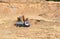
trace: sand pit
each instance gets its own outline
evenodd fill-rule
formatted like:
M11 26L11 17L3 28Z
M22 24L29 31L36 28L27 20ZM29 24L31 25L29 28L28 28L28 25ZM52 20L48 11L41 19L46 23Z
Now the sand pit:
M9 5L9 4L6 3L0 3L0 39L60 39L60 20L59 19L60 18L60 14L58 13L60 11L60 9L57 8L57 6L59 6L60 5L54 4L54 3L52 4L50 3L47 4L47 5L50 4L49 6L50 6L51 10L49 9L49 7L48 8L46 8L48 6L44 5L45 2L41 4L40 3L31 3L31 4L25 4L25 3L13 3ZM30 22L30 27L17 27L14 24L17 19L18 16L23 15L27 18L28 17L29 18L29 22ZM56 13L55 10L56 10ZM59 3L58 3L59 4ZM44 5L44 6L43 5ZM57 9L57 10L56 9ZM51 11L52 10L52 11ZM40 15L40 16L39 16Z

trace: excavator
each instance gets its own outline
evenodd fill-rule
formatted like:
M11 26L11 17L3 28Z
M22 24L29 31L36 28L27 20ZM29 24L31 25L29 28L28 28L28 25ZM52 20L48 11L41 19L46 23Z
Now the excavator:
M30 26L30 22L29 22L28 18L25 19L24 15L22 16L17 17L17 21L15 22L15 26L16 26L19 27L17 26L22 27L29 27Z

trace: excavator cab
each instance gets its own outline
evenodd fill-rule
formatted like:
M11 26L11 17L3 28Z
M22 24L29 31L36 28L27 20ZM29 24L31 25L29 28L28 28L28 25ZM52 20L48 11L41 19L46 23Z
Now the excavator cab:
M28 18L25 19L24 15L22 16L17 17L17 21L15 22L15 26L16 26L19 27L17 26L22 27L29 27L30 25L29 20L28 22Z

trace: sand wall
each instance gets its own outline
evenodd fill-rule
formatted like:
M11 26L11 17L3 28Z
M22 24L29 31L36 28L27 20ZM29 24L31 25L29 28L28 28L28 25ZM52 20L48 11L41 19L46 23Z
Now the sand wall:
M47 1L41 1L41 0L30 0L30 1L27 1L27 0L15 0L15 1L14 0L2 0L2 2L0 2L0 15L2 17L4 15L4 16L7 16L7 15L14 15L14 14L32 14L32 15L39 15L39 14L43 14L43 16L45 17L45 16L47 17L47 16L51 16L51 17L54 16L57 12L60 11L60 2L47 2ZM12 1L12 2L9 2L9 1ZM47 16L46 16L47 13ZM17 1L15 2L15 1ZM21 1L23 1L21 2ZM19 1L20 1L20 2ZM24 1L24 2L23 2ZM39 1L40 1L40 2Z

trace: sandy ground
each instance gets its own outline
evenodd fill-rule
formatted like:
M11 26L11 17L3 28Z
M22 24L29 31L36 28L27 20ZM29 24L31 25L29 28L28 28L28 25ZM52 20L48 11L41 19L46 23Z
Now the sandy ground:
M60 18L60 14L58 13L57 12L60 11L60 9L58 11L56 11L56 13L54 13L52 15L50 13L46 13L48 15L45 17L45 16L38 16L38 14L40 14L40 12L39 11L40 9L38 9L38 8L36 9L36 7L33 7L37 5L38 7L40 7L39 3L38 5L36 4L34 5L33 3L31 7L31 4L27 6L30 6L30 8L28 7L27 8L29 8L28 10L28 12L26 12L27 11L26 8L24 6L25 6L25 4L20 4L22 6L17 10L18 14L14 14L15 13L15 11L11 12L11 14L9 14L9 12L10 12L9 9L8 9L9 7L5 8L4 13L6 14L3 17L2 16L0 17L0 39L60 39L60 20L57 19L57 18ZM22 15L24 14L24 16L29 18L29 21L30 21L30 27L16 27L14 24L16 20L16 18L21 15L20 11L19 10L21 10L22 13L24 13ZM2 9L3 7L2 7L3 5L6 7L7 6L7 4L5 5L4 4L0 4L0 5L2 5L2 6L0 6L0 8L1 10L0 10L0 15L1 15L3 9ZM59 17L56 17L55 21L54 19L52 19L54 16L55 15ZM17 4L13 6L14 7L15 6L16 7L16 6L19 7L19 6L17 6ZM15 8L11 9L11 10L15 10ZM51 16L51 18L49 19L49 16ZM25 12L22 11L26 10ZM38 13L37 15L36 13ZM5 10L7 10L5 11ZM33 14L33 13L35 13ZM52 16L53 15L53 17ZM19 4L18 5L19 5ZM23 5L24 5L24 6ZM51 7L52 8L52 7ZM30 9L31 8L31 9ZM36 10L37 10L37 11ZM47 10L46 10L47 11ZM18 12L19 11L19 12ZM30 11L30 12L29 11ZM41 11L42 12L42 11ZM7 12L8 12L8 13ZM14 13L13 12L14 12ZM26 13L25 12L26 12ZM28 13L29 12L29 13ZM45 14L45 13L44 13ZM56 13L57 13L57 14ZM57 21L56 21L57 20Z
M58 22L54 22L42 20L38 21L37 20L36 18L35 20L32 16L31 18L30 20L29 18L30 22L30 27L16 27L14 24L16 20L16 17L19 15L15 15L11 16L4 17L5 18L4 21L2 17L2 19L1 22L3 20L3 24L2 22L0 25L0 39L60 39L60 29L59 31L60 27L60 23ZM31 16L33 15L28 15L29 16L26 15L24 16L28 16L26 17Z

